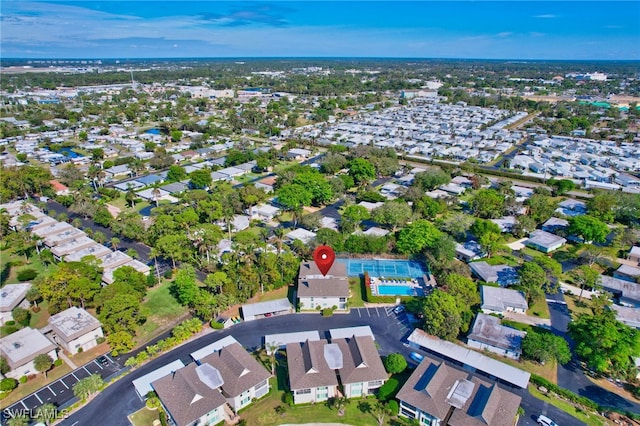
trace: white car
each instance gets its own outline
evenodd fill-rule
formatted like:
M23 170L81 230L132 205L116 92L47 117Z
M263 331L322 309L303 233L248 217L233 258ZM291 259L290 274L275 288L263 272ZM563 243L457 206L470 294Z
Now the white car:
M412 352L410 355L410 358L418 363L420 363L423 361L424 357L424 356L416 352Z
M538 424L542 426L557 426L559 425L549 418L543 415L539 415L536 421L537 421Z

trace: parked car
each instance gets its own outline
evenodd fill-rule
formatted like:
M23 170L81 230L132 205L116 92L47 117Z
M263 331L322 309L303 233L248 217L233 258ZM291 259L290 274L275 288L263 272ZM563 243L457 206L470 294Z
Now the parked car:
M424 356L416 352L413 352L410 354L410 358L416 362L419 363L423 362Z
M109 365L109 361L107 357L105 356L101 356L97 358L97 361L104 366L108 366Z
M558 426L558 424L548 417L543 415L539 415L536 421L537 421L538 424L542 426Z
M393 312L397 315L398 315L404 312L405 310L403 306L401 305L397 305L393 310Z

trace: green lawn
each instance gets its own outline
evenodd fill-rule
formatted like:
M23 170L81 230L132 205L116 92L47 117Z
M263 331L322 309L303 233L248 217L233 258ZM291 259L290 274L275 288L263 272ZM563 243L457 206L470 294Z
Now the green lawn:
M482 261L484 261L490 265L506 265L510 266L515 267L519 265L519 261L515 258L512 256L507 255L505 256L493 256L490 258L482 259Z
M364 307L364 302L363 300L361 278L349 278L349 282L350 296L348 302L349 307Z
M590 304L590 300L585 298L579 299L578 295L569 295L565 294L565 300L567 304L568 309L573 319L579 314L586 314L590 315L593 313Z
M539 392L535 386L529 385L528 389L531 395L550 404L567 413L584 423L590 426L602 426L607 424L604 418L594 413L585 411L575 406L569 402L561 399L554 395L546 395Z
M128 416L131 423L135 426L152 426L154 420L159 420L159 411L156 409L152 410L146 407L144 407L138 411Z
M538 317L538 318L549 319L550 315L548 305L545 298L540 298L530 305L528 310L527 315Z
M35 374L35 377L29 380L25 383L20 385L0 401L0 408L4 408L9 406L42 387L71 372L71 368L65 363L59 366L55 366L47 372L47 376L46 379L42 373Z
M147 321L139 328L137 339L138 343L141 344L146 342L164 330L170 328L188 313L188 308L181 306L170 291L171 285L171 281L165 279L161 284L149 290L142 304L142 309L148 313Z

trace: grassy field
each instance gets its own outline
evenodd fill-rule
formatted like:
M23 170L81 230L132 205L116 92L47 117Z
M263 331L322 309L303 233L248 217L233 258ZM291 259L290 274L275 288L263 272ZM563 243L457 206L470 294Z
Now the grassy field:
M143 344L164 331L172 327L188 314L188 308L181 306L171 293L171 281L165 279L161 284L149 290L142 304L142 309L148 313L147 321L140 327L137 338L138 344Z
M146 407L128 416L128 417L133 426L152 426L154 420L159 420L159 413L158 409L152 410Z
M349 307L364 307L364 302L362 292L361 278L349 278L349 284L350 294L348 302Z
M592 311L590 307L590 303L589 299L584 299L580 300L577 295L569 295L565 294L565 299L568 308L571 315L574 320L577 315L582 313L591 315Z
M560 399L556 395L548 396L538 391L535 386L529 384L528 391L535 397L548 403L569 414L584 423L590 426L602 426L607 424L605 419L595 413L590 413L576 407L570 402Z
M527 315L538 317L538 318L549 319L550 315L548 305L546 302L545 298L540 298L542 299L537 300L532 304L528 308Z
M346 404L344 415L339 415L338 410L323 403L299 405L291 407L283 402L284 393L287 389L287 378L284 366L280 365L277 369L277 377L270 379L271 389L268 395L252 404L246 409L240 411L240 418L246 420L248 425L264 426L289 423L294 424L301 424L320 419L326 423L338 423L355 426L368 426L378 424L372 410L378 400L372 396L364 398L353 398ZM406 424L404 420L387 416L384 425L391 425L398 426ZM285 408L283 413L276 412L276 407Z
M528 360L513 360L488 351L484 351L483 354L504 363L542 377L553 383L557 383L557 363L554 361L548 362L544 365Z

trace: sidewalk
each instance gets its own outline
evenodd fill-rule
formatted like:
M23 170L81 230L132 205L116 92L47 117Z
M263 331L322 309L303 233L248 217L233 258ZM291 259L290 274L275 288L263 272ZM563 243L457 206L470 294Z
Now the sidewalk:
M503 314L504 318L514 321L530 325L537 326L545 328L551 328L551 323L550 319L545 319L512 312L504 312Z

